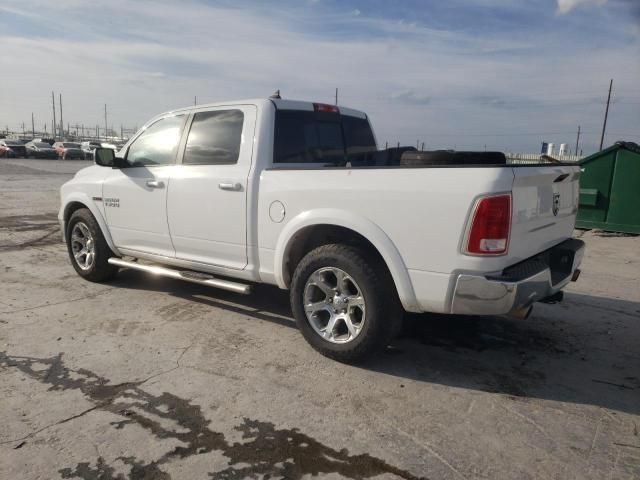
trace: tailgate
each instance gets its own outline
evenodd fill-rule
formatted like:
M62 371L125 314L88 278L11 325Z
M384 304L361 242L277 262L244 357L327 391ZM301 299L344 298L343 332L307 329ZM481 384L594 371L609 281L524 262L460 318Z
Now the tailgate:
M512 189L513 201L512 227L509 251L509 256L519 260L528 258L561 242L572 236L578 207L580 166L541 165L529 166L513 166L514 180Z

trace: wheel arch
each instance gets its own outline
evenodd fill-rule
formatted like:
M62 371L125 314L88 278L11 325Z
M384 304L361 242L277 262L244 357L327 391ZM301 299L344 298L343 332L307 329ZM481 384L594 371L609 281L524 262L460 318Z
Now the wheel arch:
M102 214L93 201L89 201L89 198L81 194L76 194L68 198L64 206L62 221L63 234L66 242L66 230L68 221L73 213L79 209L86 208L90 211L96 220L108 245L116 255L121 255L114 243L109 231L105 220Z
M364 247L379 258L388 271L394 283L401 302L405 310L415 312L420 311L408 272L403 260L395 245L381 228L367 219L342 210L332 209L323 209L303 213L288 222L280 235L275 251L275 279L280 288L288 288L295 268L304 255L316 247L329 243L343 243Z

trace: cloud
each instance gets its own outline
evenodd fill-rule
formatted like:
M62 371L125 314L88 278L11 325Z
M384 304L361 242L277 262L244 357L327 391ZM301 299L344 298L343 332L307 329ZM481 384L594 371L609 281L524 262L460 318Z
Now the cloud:
M431 102L431 98L427 95L419 94L412 90L402 90L404 91L395 92L390 95L391 99L415 105L426 105Z
M562 15L567 13L579 7L591 5L601 6L607 3L608 0L557 0L557 13Z
M276 15L261 2L206 3L194 1L165 2L116 0L93 2L62 0L53 4L44 0L4 0L15 16L8 20L0 14L0 43L13 71L21 75L3 75L0 91L0 124L16 128L34 112L38 126L50 120L50 90L64 95L65 119L87 125L102 123L105 102L115 126L134 127L160 112L192 104L195 95L199 103L267 96L279 87L284 97L332 102L335 86L340 88L340 104L367 111L381 143L428 141L430 147L482 148L486 142L489 148L527 150L537 146L538 137L520 136L524 132L573 131L579 121L586 132L599 130L603 103L593 101L593 96L605 92L612 75L616 91L637 91L640 65L629 60L640 57L640 47L620 32L631 23L623 15L602 23L591 17L586 29L579 16L561 20L545 10L545 22L531 22L528 11L525 21L489 31L460 28L459 19L420 17L417 10L410 22L391 17L388 11L347 15L356 5L347 0L338 7L324 1L311 7L305 2L285 3ZM640 123L638 109L621 102L612 107L608 130L615 132ZM456 138L457 132L473 132L487 136ZM483 0L489 5L510 2ZM20 15L26 12L38 12L37 16ZM565 137L547 140L562 143ZM467 0L451 0L461 5Z

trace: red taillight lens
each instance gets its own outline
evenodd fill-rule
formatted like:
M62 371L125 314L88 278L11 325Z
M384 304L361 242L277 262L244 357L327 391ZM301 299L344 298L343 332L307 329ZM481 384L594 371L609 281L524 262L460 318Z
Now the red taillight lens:
M339 109L337 106L333 105L317 103L313 103L315 112L330 113L335 113L340 114Z
M511 223L511 194L500 195L487 197L479 199L476 204L470 229L469 229L466 253L474 255L499 255L507 252Z

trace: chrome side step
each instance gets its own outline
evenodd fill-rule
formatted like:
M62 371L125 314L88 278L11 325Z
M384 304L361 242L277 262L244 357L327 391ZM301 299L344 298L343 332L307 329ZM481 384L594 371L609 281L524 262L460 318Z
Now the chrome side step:
M115 257L108 258L108 263L120 267L133 269L157 275L176 279L198 284L222 289L242 294L249 294L251 290L251 286L227 280L217 279L210 275L193 271L180 271L156 265L147 265L125 260Z

